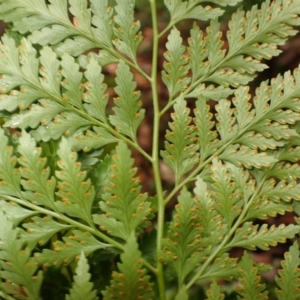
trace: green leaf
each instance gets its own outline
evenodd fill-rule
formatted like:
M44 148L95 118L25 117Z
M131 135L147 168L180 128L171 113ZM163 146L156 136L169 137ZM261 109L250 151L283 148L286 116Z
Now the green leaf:
M293 207L292 203L280 202L276 202L276 203L267 199L261 198L257 198L253 200L245 218L245 220L261 219L264 220L268 219L268 217L276 217L277 215L278 214L283 215L287 212L289 212L293 211Z
M3 0L5 1L1 1L0 11L1 11L0 17L7 22L13 22L15 29L16 30L23 34L29 31L41 28L51 23L51 18L49 15L41 13L39 14L36 12L46 12L46 4L42 1L36 1L34 4L27 0L25 1L16 1L12 2Z
M220 279L231 280L238 277L237 259L235 258L230 258L228 253L224 253L219 257L217 257L211 265L206 270L201 277L201 279L206 279L215 280Z
M188 300L188 294L185 286L183 286L180 290L176 296L174 300Z
M193 0L184 1L182 0L164 0L165 5L168 9L170 13L171 17L171 23L177 23L180 21L191 18L200 20L204 21L216 18L222 15L224 11L218 8L213 9L210 5L205 7L196 4L203 1Z
M279 202L281 200L288 202L291 202L293 198L294 199L299 201L300 197L299 193L300 185L295 183L294 181L293 181L289 183L284 180L282 180L277 183L274 179L270 179L268 184L265 185L261 192L261 196L275 202Z
M51 266L49 265L59 266L64 263L64 264L68 264L75 259L79 259L80 255L82 252L87 256L92 253L99 249L110 247L110 245L105 244L99 241L95 238L88 232L83 232L79 230L73 230L73 235L65 236L63 237L63 241L57 240L53 242L53 251L45 248L42 253L35 253L35 260L40 264L44 264L44 266Z
M237 143L241 144L255 150L259 149L265 151L269 149L277 149L278 147L282 147L286 144L285 143L284 141L279 141L272 138L267 138L260 133L256 133L252 131L245 134L240 138L237 141Z
M167 130L166 137L165 146L166 150L161 151L161 155L167 165L171 167L175 174L175 180L177 184L182 177L182 176L191 170L195 166L198 161L198 155L197 151L199 146L195 143L197 139L196 137L195 126L189 124L192 122L192 118L189 116L190 110L187 106L186 102L183 98L179 98L174 106L174 113L170 114L173 120L174 121L169 123L169 126L172 131Z
M117 76L115 80L117 84L115 91L118 97L114 98L114 103L116 106L112 108L115 114L109 117L110 122L115 126L117 131L130 137L134 140L136 140L136 133L139 126L143 119L145 114L145 110L140 108L142 104L140 98L141 94L140 91L135 91L136 84L133 80L133 75L130 71L129 67L122 61L121 61L118 66L116 73Z
M209 290L208 288L207 292L206 290L207 300L223 300L225 296L222 292L221 294L221 289L220 287L215 280L211 283Z
M84 152L88 152L92 149L98 149L108 144L117 143L118 140L104 129L104 128L94 126L93 131L89 130L86 131L85 134L80 133L76 134L75 135L75 136L68 139L71 145L71 147L74 151L78 151L82 149Z
M64 79L62 80L61 84L63 88L63 94L62 92L63 100L72 106L82 109L83 106L82 103L83 88L81 84L83 75L79 70L79 65L75 61L73 57L66 53L63 53L61 60L61 66L62 68L61 73Z
M89 224L93 224L91 213L91 209L94 199L95 193L94 188L91 184L90 179L86 179L86 172L81 170L81 163L77 161L77 153L71 151L71 147L67 140L63 139L57 152L60 159L57 163L60 170L55 172L55 174L58 179L58 189L57 196L61 198L61 201L56 202L56 207L59 211L84 220Z
M93 283L90 282L91 278L91 274L89 272L89 265L87 260L83 252L81 252L80 258L79 258L76 270L75 269L76 275L74 275L74 281L72 285L72 289L70 290L70 294L65 297L66 300L80 300L84 299L89 300L95 300L99 299L96 295L96 291L91 289L93 289Z
M280 149L278 156L278 160L283 161L287 161L296 162L299 160L300 156L300 148L299 146L295 147L293 147L289 144L287 144L285 148ZM297 138L299 138L298 136Z
M13 227L12 223L8 220L4 214L0 211L0 264L1 268L0 277L7 282L2 286L7 293L11 294L18 299L39 300L41 299L39 295L40 289L42 282L42 271L37 272L37 267L33 260L30 256L31 252L29 248L24 249L22 240L17 238L17 234Z
M91 20L92 18L90 9L88 9L88 1L86 0L69 0L70 6L69 10L72 15L74 16L73 22L74 22L76 27L81 31L88 34L91 34Z
M0 200L0 209L5 215L10 222L12 222L12 224L16 226L17 225L23 220L32 216L38 213L38 212L26 209L20 206L14 202L9 202L2 200Z
M87 55L81 55L78 57L78 61L81 66L86 69L88 64L89 63L91 59L95 59L99 64L99 65L103 67L109 64L119 63L119 59L114 56L109 52L105 50L100 50L97 54L93 52L89 52Z
M227 66L236 71L241 75L239 76L245 76L245 78L251 78L256 76L256 72L261 72L268 68L268 66L260 62L260 60L254 59L251 56L245 57L241 55L238 55L229 60L223 64L221 64L225 67ZM235 46L235 44L232 45Z
M202 84L197 87L190 93L185 97L188 98L195 98L202 97L210 99L216 101L218 101L225 98L227 98L234 92L230 88L226 88L222 86L218 86L216 89L214 85L210 85L206 87L205 84Z
M47 142L52 139L57 140L63 136L61 135L69 136L73 134L79 130L84 130L88 128L92 125L91 121L86 119L79 114L72 112L64 111L59 114L50 122L44 126L41 126L36 129L31 131L31 135L38 141L42 141Z
M148 218L151 217L151 203L147 201L148 195L141 193L141 187L139 183L140 179L136 177L137 169L133 167L134 160L131 157L131 152L124 143L119 143L115 153L112 157L112 163L107 176L107 180L105 188L105 192L102 196L103 201L99 203L101 209L104 213L100 215L94 215L94 222L100 225L100 229L107 231L108 234L118 237L126 241L130 237L131 233L137 231L138 234L142 227L146 227L149 223Z
M100 2L97 0L91 0L91 9L93 13L92 23L95 27L96 28L92 27L92 31L95 38L105 45L109 47L112 47L113 28L111 20L114 12L112 7L108 6L108 1L104 0Z
M197 5L188 11L187 13L180 17L180 19L195 19L203 21L205 21L218 18L219 16L223 15L224 11L218 8L213 8L210 6L209 5L204 7L200 5Z
M216 123L212 120L214 115L210 112L210 107L207 103L206 99L200 96L196 102L196 107L194 110L195 117L193 120L196 126L198 138L197 142L199 143L200 161L202 162L210 155L216 151L220 142L217 136L217 132L213 129Z
M105 300L111 300L136 299L149 300L154 299L153 286L150 280L150 276L146 275L146 271L142 265L141 253L138 249L138 245L134 236L134 234L131 234L128 239L124 247L124 252L121 256L121 262L117 264L119 272L114 271L112 275L112 279L110 281L110 286L106 287L106 290L102 292Z
M206 28L208 39L207 38L208 59L211 68L215 67L216 65L222 61L225 56L226 49L222 49L224 43L221 39L222 35L222 33L220 30L220 22L219 24L217 20L213 20L210 22L210 26ZM214 75L217 75L217 72L215 72Z
M164 54L165 60L163 65L164 69L162 72L162 79L164 83L167 87L169 92L169 98L171 99L178 93L186 89L189 83L190 83L190 79L187 75L190 67L188 64L188 57L185 53L186 47L182 45L182 39L180 36L180 32L175 28L173 28L170 33L168 37L168 41L166 44L167 51Z
M109 95L105 92L107 88L107 84L103 83L104 77L102 70L100 66L96 60L92 57L89 61L84 74L87 80L85 83L86 92L83 95L83 99L86 104L84 104L84 107L89 114L90 115L98 119L104 123L108 123L106 115L106 106L109 99Z
M299 278L300 276L300 269L299 271L300 260L299 256L300 256L299 246L296 240L289 249L290 250L283 255L285 259L281 261L281 266L282 268L278 271L278 275L274 278L279 288L276 289L276 294L279 300L291 300L299 298L300 282Z
M289 129L291 128L287 125L281 125L280 123L274 122L271 123L270 120L263 120L259 125L252 127L253 130L259 132L265 136L265 137L270 138L272 137L277 140L286 139L291 139L292 136L298 136L298 135L294 129Z
M215 108L217 112L215 116L218 122L216 125L216 127L218 131L221 138L222 143L224 144L229 140L236 136L237 132L236 119L233 115L233 110L231 107L230 109L231 103L229 100L220 100L216 106L215 107Z
M253 225L252 222L245 222L242 227L238 228L233 238L226 248L239 247L251 250L255 250L257 247L263 250L269 250L270 246L275 246L279 243L285 243L287 238L293 238L299 231L300 226L291 224L287 226L283 224L277 227L273 224L269 229L267 224L264 224L259 227L259 225Z
M13 150L14 150L12 146L8 145L8 138L4 134L4 130L0 127L0 141L1 139L0 148L0 195L20 196L20 184L21 176L19 170L15 167L17 162L17 158L13 155Z
M236 145L232 145L225 149L225 151L218 157L221 159L232 163L238 166L244 165L246 168L250 168L254 167L259 169L263 167L268 167L272 164L276 162L277 162L277 160L274 156L268 155L264 152L259 152L256 150L249 149L249 148L245 146Z
M245 85L252 80L253 76L252 76L248 74L244 74L242 77L239 73L227 68L223 68L217 71L216 71L205 80L210 81L211 81L224 86L227 87L231 86L236 87L240 86L241 85ZM223 60L223 57L220 57L219 60Z
M116 24L116 27L114 27L114 33L116 37L113 41L113 43L117 49L122 53L126 55L134 61L136 61L136 54L137 50L141 43L142 43L143 39L141 31L139 31L140 27L140 21L134 21L134 12L135 0L116 0L115 13L114 20Z
M280 45L284 43L288 36L296 33L290 25L297 25L297 19L295 18L295 14L299 13L299 7L293 2L286 2L281 0L270 3L269 0L261 5L263 6L258 10L256 4L243 18L244 14L241 10L238 10L236 14L233 15L232 20L229 24L230 32L227 33L229 44L229 51L228 55L231 56L233 52L238 53L242 53L250 55L259 59L264 58L269 59L273 56L277 56L281 51L276 49L276 45ZM281 8L283 4L283 10Z
M226 228L223 223L223 218L216 208L215 203L212 197L212 192L208 189L208 185L199 175L196 181L196 185L194 189L195 197L194 199L195 203L195 208L197 217L201 222L201 226L202 228L201 233L202 239L207 239L207 244L213 246L219 243L223 238L226 233ZM207 246L208 250L210 248Z
M55 52L50 47L46 46L40 52L40 59L41 65L40 70L40 74L42 77L40 81L41 85L48 93L52 93L55 97L61 97L60 89L61 87L62 76L59 71L60 65L60 63Z
M53 25L49 27L44 27L39 30L37 30L33 31L31 35L29 37L30 41L34 44L39 44L43 46L49 45L55 45L72 35L72 31L70 30L66 30L66 27L61 25Z
M55 50L59 56L64 55L62 54L67 53L70 55L75 57L93 48L95 48L96 45L92 42L83 37L79 36L77 36L72 39L67 39L62 43L59 44L55 49Z
M234 6L240 2L242 1L240 0L210 0L210 2L215 3L221 6Z
M263 300L268 299L268 291L265 291L266 287L266 284L261 283L260 269L261 267L260 265L256 265L250 257L248 253L245 251L241 260L239 264L239 274L240 272L239 281L239 285L236 289L237 293L242 297L238 297L238 299L254 299Z
M275 177L281 180L285 180L288 182L294 180L298 180L296 179L300 177L300 166L297 164L293 164L282 162L281 163L277 163L272 170L272 177Z
M214 159L211 169L212 169L212 178L214 182L213 186L212 195L215 201L215 209L223 216L227 226L230 228L234 220L241 212L242 201L244 197L236 182L234 176L232 179L231 173L227 166L222 164L221 162Z
M163 250L161 254L163 261L170 265L172 269L176 272L179 284L182 285L186 277L194 270L195 266L204 261L207 254L209 253L210 249L206 239L202 235L202 231L199 227L202 225L197 220L197 214L194 205L194 201L189 192L183 190L178 198L178 203L176 207L176 211L172 221L169 226L168 232L166 238L163 239Z
M188 38L188 42L189 46L187 49L188 55L189 53L190 58L188 61L192 74L192 82L194 82L207 73L209 69L209 64L204 60L206 59L208 55L207 42L204 38L203 32L200 30L199 26L195 23L194 22L193 27L190 31L190 37Z
M21 183L25 191L21 193L23 197L36 205L42 205L55 210L55 201L54 192L56 184L56 180L52 175L50 178L50 168L46 165L47 161L45 157L41 157L42 150L40 147L36 147L36 144L33 138L27 133L23 131L21 136L19 142L18 150L21 156L18 160L21 167L20 169L20 173L22 177Z
M37 128L41 124L47 126L55 116L56 116L61 112L65 110L61 105L55 102L45 99L41 99L38 104L32 104L29 110L26 110L12 116L5 124L8 127L17 127L21 129L25 129L29 127L32 128Z
M27 244L29 248L33 249L36 245L37 243L41 246L45 244L55 233L65 230L70 229L71 225L62 224L55 221L51 218L47 217L42 218L38 217L33 217L32 220L33 222L24 223L22 227L26 228L26 232L21 232L21 236L26 242L26 246Z

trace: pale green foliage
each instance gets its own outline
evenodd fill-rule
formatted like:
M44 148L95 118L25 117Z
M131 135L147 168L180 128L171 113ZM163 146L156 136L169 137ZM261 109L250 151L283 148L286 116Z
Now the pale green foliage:
M121 256L121 263L118 263L118 268L119 272L113 272L109 287L102 293L105 300L116 299L131 299L154 300L153 285L149 282L150 276L146 274L146 269L143 268L142 263L141 254L138 249L138 245L135 238L133 233L128 239L126 244L124 248L124 252Z
M266 286L260 282L261 280L259 272L266 272L269 268L262 265L254 265L253 261L247 252L245 252L239 264L239 270L240 274L239 281L239 285L237 289L238 294L244 298L237 297L238 299L242 299L246 298L251 299L257 299L261 300L268 299L268 292L263 290L265 290Z
M267 68L267 60L281 53L280 46L297 33L296 26L300 25L300 0L266 0L260 8L256 4L248 13L238 7L229 21L226 34L218 18L228 6L236 6L241 0L164 0L165 9L170 17L168 23L160 22L155 0L148 0L149 7L138 6L140 10L151 12L153 30L151 71L143 64L139 46L143 43L143 21L136 20L135 0L0 0L0 19L8 22L11 28L1 39L0 49L0 297L7 299L41 299L47 297L71 300L80 299L167 299L167 295L176 300L198 299L201 288L205 289L207 300L226 299L229 289L234 290L242 299L267 299L268 291L260 276L270 268L256 263L246 251L241 259L229 256L231 249L237 247L252 251L258 249L267 250L299 235L300 221L296 218L295 224L268 225L264 220L293 211L300 216L300 168L298 164L300 157L300 69L290 71L262 83L253 91L248 85L261 72ZM278 299L299 299L299 248L296 240L285 256L275 280ZM153 175L153 197L145 192L144 178L140 180L135 158L150 168ZM140 141L140 125L152 120L152 150L144 150ZM189 32L181 33L178 23L189 19L195 20ZM166 164L175 177L164 184L162 171ZM138 84L140 78L147 81L152 93L152 98ZM142 107L147 98L153 101L153 114ZM58 286L49 297L49 277ZM164 141L159 135L162 125L168 125ZM166 99L161 99L159 82L165 86ZM159 50L162 38L166 38L165 47ZM222 280L229 282L230 287L224 287ZM162 52L162 62L158 57Z
M161 155L166 163L166 164L170 166L174 172L176 177L177 184L182 177L182 176L191 170L196 163L198 162L199 156L197 152L198 148L197 144L195 143L197 139L196 135L195 126L191 124L192 119L189 115L190 109L186 107L186 103L187 102L180 98L174 106L174 111L171 115L173 122L169 123L169 126L172 131L167 130L165 146L167 150L161 151Z
M94 219L95 223L100 225L100 229L105 230L110 235L118 237L126 241L130 237L132 233L140 228L150 224L146 221L151 211L150 206L150 202L147 201L147 195L140 193L141 187L139 184L139 178L134 177L138 169L132 167L134 162L130 155L130 151L123 142L116 147L116 152L112 158L112 162L110 169L107 173L108 178L107 179L105 188L105 192L102 196L103 201L99 203L101 210L106 214L94 215Z
M224 298L224 294L220 292L220 286L215 282L217 281L213 281L210 286L210 290L209 288L206 292L208 298L206 299L209 300L223 300Z
M74 277L74 282L72 288L70 292L70 295L67 295L65 299L68 300L78 300L82 299L91 300L95 300L99 299L96 295L96 291L92 290L93 286L94 285L90 282L91 276L88 271L89 271L89 267L87 259L85 257L83 251L80 256L76 270L76 274Z
M300 258L299 246L296 241L290 248L289 252L285 253L285 260L280 263L282 268L278 271L278 275L275 279L279 287L277 290L278 299L282 300L297 299L299 298L299 293L300 285L299 280L300 274L299 270Z
M24 247L24 240L18 239L17 234L12 224L1 211L0 216L1 227L0 228L0 238L1 242L0 247L1 269L0 276L7 281L5 282L1 282L0 288L12 295L17 299L28 299L36 300L40 299L39 292L42 281L42 272L40 271L35 275L37 268L33 258L30 255L30 249Z

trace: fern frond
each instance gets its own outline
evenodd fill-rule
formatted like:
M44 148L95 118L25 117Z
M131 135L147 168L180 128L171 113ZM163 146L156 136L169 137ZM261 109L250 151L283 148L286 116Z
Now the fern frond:
M292 201L292 199L298 200L299 202L300 198L299 192L300 190L300 185L295 183L294 181L290 182L290 183L284 180L277 182L273 179L271 179L267 181L262 189L261 194L260 192L261 197L264 197L274 202L278 202L282 200L288 202Z
M87 256L95 251L100 249L104 249L110 247L110 245L101 242L87 232L83 232L79 230L72 230L73 235L65 236L63 237L63 241L57 240L53 242L53 250L47 249L43 249L42 253L35 253L34 256L35 261L46 266L51 266L49 265L58 266L62 264L68 264L75 259L78 260L82 251Z
M97 30L92 31L90 22L88 25L85 19L90 15L90 11L87 7L87 1L80 3L81 10L74 9L78 1L71 1L70 11L74 17L74 24L70 21L68 13L68 0L56 1L52 1L48 5L43 1L39 0L33 4L30 0L22 1L17 0L12 3L9 1L3 0L1 3L1 19L7 22L12 22L14 30L18 31L22 34L28 33L32 33L31 37L31 41L43 45L55 45L69 37L73 36L75 38L67 40L68 46L62 45L60 51L68 49L70 54L74 54L78 55L87 50L98 46L93 34ZM108 10L107 1L102 1L101 12ZM105 37L105 35L98 34L97 37ZM17 17L14 13L18 11ZM100 39L99 44L103 45ZM72 41L72 47L69 46ZM104 40L104 44L108 41ZM93 3L93 8L96 6Z
M38 212L32 210L26 209L18 205L17 203L13 202L9 202L2 200L0 202L0 209L6 216L9 221L15 226L17 226L21 221L34 215L38 213Z
M0 128L0 141L1 139L0 148L0 179L1 195L6 195L19 196L21 191L20 190L20 182L21 176L19 170L16 168L17 160L16 156L13 155L14 150L12 146L8 145L8 138L6 137L2 128Z
M74 281L72 285L72 288L69 295L66 295L65 300L83 300L81 299L90 300L95 300L99 299L96 295L96 291L92 289L94 284L90 282L91 278L91 274L89 272L89 265L87 260L83 252L82 251L78 261L77 267L75 270L76 275L74 275Z
M268 291L265 291L266 285L261 282L261 278L260 274L263 269L265 273L269 269L262 265L256 265L250 257L248 253L245 251L239 264L239 274L240 272L239 280L239 284L236 288L236 290L239 295L238 299L252 299L265 300L269 299L268 296Z
M236 144L237 145L232 145L226 148L223 153L218 157L223 160L231 163L240 166L244 165L246 168L250 168L254 167L259 169L263 167L270 167L272 164L277 162L277 160L273 155L269 155L265 152L259 152L242 145Z
M37 274L37 267L33 258L30 257L31 252L29 248L24 248L24 244L23 240L17 237L17 233L11 223L1 211L0 213L0 224L1 222L0 231L0 259L1 268L0 277L7 281L1 285L7 293L18 299L39 300L41 299L39 295L42 279L42 273L40 270Z
M185 54L186 47L182 45L182 39L178 30L175 28L171 30L171 31L168 37L168 41L166 44L167 51L164 54L165 60L163 65L164 69L162 72L162 79L166 86L169 92L169 99L173 99L173 98L177 93L183 91L188 85L191 79L187 76L189 69L188 58Z
M154 300L153 286L150 280L150 276L146 274L146 270L142 266L141 254L138 249L138 245L135 238L134 234L131 234L128 238L126 243L124 247L124 252L121 256L121 262L117 264L119 272L114 271L110 282L110 286L106 287L105 291L102 292L105 300L114 300L133 299Z
M83 99L85 103L84 106L87 112L92 116L98 119L104 123L107 123L106 111L106 107L109 97L107 93L105 93L107 86L103 81L105 76L101 72L102 70L100 66L94 58L92 57L89 61L86 67L86 71L84 72L85 78L88 80L84 83L85 85L86 91L83 95Z
M12 115L8 121L6 122L6 126L13 127L19 127L20 129L33 128L37 128L41 124L48 126L53 119L61 112L65 109L60 105L47 99L40 99L37 104L32 104L29 110L22 111L18 114ZM39 139L45 139L44 137Z
M222 15L224 11L218 8L214 8L214 9L210 6L206 6L198 5L204 1L194 0L190 0L186 1L180 0L163 0L170 13L170 23L175 24L183 20L193 18L191 19L196 19L204 21L216 18ZM230 3L236 3L241 0L234 0ZM220 5L229 5L223 3ZM209 2L215 2L214 0Z
M23 226L27 231L21 231L20 236L26 241L26 245L32 249L38 244L43 245L53 236L58 232L69 229L71 225L59 223L49 217L41 218L36 216L31 218L31 222L24 223Z
M213 164L211 168L212 169L213 189L212 195L216 203L216 209L224 218L227 226L230 228L234 219L240 214L240 210L243 203L242 201L242 194L233 178L232 178L227 166L222 164L221 161L213 160Z
M230 248L235 247L240 247L245 248L251 250L255 250L257 247L263 250L269 250L270 246L275 246L279 243L284 243L287 238L293 238L299 231L300 226L291 224L287 226L283 224L277 227L273 224L269 229L266 223L259 227L259 225L255 225L251 222L245 222L241 227L237 229L235 234L229 244L226 246Z
M171 167L175 174L175 180L177 184L182 177L182 176L191 170L195 165L198 161L198 156L199 156L197 152L198 146L195 142L197 139L196 137L195 126L191 125L192 119L189 115L191 110L187 106L186 101L181 98L179 98L174 106L174 113L170 114L173 120L174 121L169 123L169 126L172 131L167 130L166 137L165 146L166 150L161 151L161 155L167 165Z
M57 124L56 128L48 132L47 140L53 136L57 138L70 127L70 133L79 127L89 125L91 123L76 114L69 112L64 113L68 116L64 117L57 113L67 110L61 94L61 83L62 77L60 73L60 63L55 54L49 47L42 48L40 59L41 66L38 71L36 68L37 64L35 56L35 51L31 44L26 39L22 39L21 50L17 49L14 41L10 38L6 36L2 39L5 44L3 44L2 51L4 58L0 64L1 71L5 74L14 74L18 77L21 86L19 90L12 90L9 95L5 95L1 96L0 103L1 108L9 111L18 108L22 111L18 116L12 118L12 120L7 122L6 126L25 128L29 126L37 127L38 121L46 127L50 119L57 114ZM39 99L39 106L35 105L32 111L25 111L31 104ZM29 69L32 71L31 65L35 67L35 71L31 73L26 71ZM20 63L18 62L16 55L20 56ZM51 128L55 127L53 121ZM61 121L66 120L66 125ZM36 119L37 115L40 119ZM48 102L51 98L51 103ZM35 118L35 121L30 120ZM49 107L49 114L47 108ZM56 132L57 127L58 133Z
M20 173L22 177L21 183L26 192L22 192L23 197L36 205L41 205L55 210L55 201L54 192L56 184L56 180L52 175L50 178L50 168L46 165L47 161L45 157L41 157L42 148L36 146L34 139L30 135L23 131L19 142L18 151L21 155L18 161L21 167L20 169Z
M219 257L216 258L209 268L207 268L201 277L201 279L208 279L213 280L220 279L231 280L238 277L237 259L235 258L230 258L228 253L224 253Z
M43 141L47 142L52 139L56 140L63 136L63 135L67 137L74 133L78 130L83 130L90 127L93 124L79 115L79 114L71 112L62 112L56 116L53 120L47 124L40 126L36 129L31 131L32 136L39 141Z
M277 163L272 170L272 174L273 175L269 174L273 177L277 178L281 180L285 180L287 181L291 180L295 180L300 177L300 166L297 164L292 164L283 162L281 163ZM291 157L289 156L288 156L287 159ZM289 151L290 153L291 155L291 151ZM281 159L279 160L283 160L285 159Z
M113 32L113 27L112 20L114 9L110 6L108 6L108 1L104 0L100 2L96 0L90 0L91 4L91 9L93 13L92 22L92 24L96 27L92 27L92 30L95 38L100 41L106 46L110 48L112 46Z
M279 54L281 51L277 49L277 45L283 44L289 36L295 35L297 31L293 30L292 26L297 26L299 22L297 17L300 12L298 1L285 1L281 0L273 1L271 4L269 0L262 5L260 10L255 6L246 14L240 9L234 14L229 22L229 30L227 33L227 38L229 46L227 53L223 46L224 41L221 38L222 34L219 30L220 24L215 20L211 21L210 25L207 29L207 36L203 42L195 43L203 36L201 31L195 26L191 32L189 53L191 57L191 63L193 83L185 92L196 97L200 95L196 93L198 85L207 81L216 83L225 87L230 86L237 87L240 85L245 85L255 77L257 72L263 71L267 66L261 62L263 58L268 59ZM196 59L194 54L199 50L201 54ZM178 4L183 5L181 1L177 0ZM218 1L218 4L222 5L222 1Z
M56 193L62 200L56 202L56 208L60 211L81 219L92 225L93 223L91 212L91 207L94 200L95 193L94 188L91 184L90 179L86 179L86 172L81 170L81 163L77 161L77 153L71 151L70 145L65 138L63 139L57 152L60 159L58 163L60 170L55 172L57 178L59 179L58 184L58 192Z
M163 241L163 250L161 254L162 260L170 265L176 273L180 287L183 284L185 279L197 265L203 261L210 250L206 237L202 235L202 230L200 226L202 226L197 219L196 209L194 205L194 201L190 193L183 190L178 198L178 203L176 207L176 212L171 223L170 224L167 236Z
M213 247L221 241L226 233L227 229L224 225L224 221L223 217L216 208L215 203L213 199L211 190L209 190L208 185L200 176L198 176L195 185L194 191L195 195L194 199L195 203L195 207L197 219L200 220L201 226L202 226L201 233L202 238L208 240L207 244Z
M119 142L117 141L119 140L109 133L104 129L100 127L93 126L93 131L91 130L87 130L83 133L79 132L68 138L68 140L70 144L72 149L75 151L84 150L82 151L87 152L93 149L98 149L108 144L113 144Z
M284 202L274 202L267 199L262 198L258 197L252 201L251 205L248 210L245 219L246 220L260 219L264 220L268 218L269 217L276 217L277 215L278 214L283 215L287 212L289 212L293 211L293 205L290 201L290 203Z
M196 102L196 107L194 110L195 117L193 120L196 126L197 133L198 137L197 141L199 145L200 159L201 162L205 160L209 155L213 154L218 147L221 142L218 138L218 133L214 130L215 122L211 120L213 119L213 115L210 111L210 107L207 103L206 99L200 96Z
M293 245L289 248L289 252L286 252L284 256L284 260L281 261L281 268L278 272L278 275L274 278L279 288L275 290L279 300L290 300L299 299L300 283L300 269L299 271L300 260L299 256L300 256L299 246L296 240Z
M116 14L114 17L114 20L116 25L114 28L114 33L116 37L113 41L113 43L117 49L122 53L126 55L130 58L135 62L136 60L136 53L139 46L142 43L143 39L141 31L139 31L140 27L140 21L134 21L134 12L135 0L116 0L116 4L115 8Z
M141 193L141 187L139 184L139 178L134 177L138 169L133 168L133 160L131 157L131 153L127 146L123 143L119 143L115 153L112 157L112 162L107 177L105 192L102 196L103 201L100 201L100 207L103 212L103 214L94 215L94 222L100 225L100 229L107 231L108 234L118 237L126 241L130 236L132 232L139 232L140 228L148 225L148 220L151 216L151 204L147 201L148 195Z
M140 99L141 93L135 90L136 84L133 80L133 75L130 71L130 69L122 60L118 66L116 73L117 76L115 80L117 85L115 88L115 92L117 93L118 97L114 98L114 103L116 106L112 108L115 114L109 117L110 122L115 126L117 131L126 135L135 140L138 127L144 118L145 110L141 109L142 103Z
M220 287L215 280L211 283L211 284L209 289L206 292L206 296L207 296L206 300L223 300L225 296L221 291Z

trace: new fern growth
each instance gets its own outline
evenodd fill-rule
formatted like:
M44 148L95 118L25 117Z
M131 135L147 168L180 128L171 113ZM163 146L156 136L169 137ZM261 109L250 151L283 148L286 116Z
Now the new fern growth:
M291 300L300 299L300 252L297 238L300 230L299 218L292 224L268 225L266 218L293 211L300 216L300 166L300 70L296 69L260 83L254 91L249 85L259 73L267 68L266 61L281 53L280 46L297 33L296 27L300 25L300 0L267 0L260 6L254 5L249 12L237 7L228 23L227 29L221 31L220 18L227 6L238 6L239 0L211 0L211 7L201 0L164 0L163 6L169 17L168 23L159 23L157 0L148 0L138 8L150 12L152 20L152 56L151 71L144 67L140 58L143 39L143 23L136 19L135 0L0 0L0 18L10 26L0 44L0 219L0 297L4 299L128 300L205 299L274 299ZM293 239L272 285L265 282L262 275L273 267L252 260L252 253L257 249L268 250L287 239ZM153 176L153 189L147 194L135 160L137 156L150 165ZM153 130L150 150L143 147L138 133L146 117ZM153 112L145 110L145 96L136 79L141 78L150 85ZM168 166L174 177L167 185L163 180L161 165ZM190 23L186 20L195 20L186 39L181 31L180 22ZM231 255L234 248L245 249L241 258ZM165 119L169 120L164 137L159 133ZM113 82L107 72L115 69ZM162 62L157 58L163 51Z

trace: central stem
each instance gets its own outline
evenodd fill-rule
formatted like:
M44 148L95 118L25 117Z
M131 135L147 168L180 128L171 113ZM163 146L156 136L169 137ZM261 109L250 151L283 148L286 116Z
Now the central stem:
M152 157L152 163L158 203L157 228L156 252L157 260L157 270L156 274L158 286L160 300L165 300L165 288L162 263L159 260L159 256L162 250L162 243L164 227L164 222L165 206L164 202L162 186L161 181L159 161L159 138L160 116L159 100L158 96L157 77L158 53L159 38L157 21L156 0L149 0L151 8L152 21L153 25L153 46L152 61L151 84L153 103L154 114L153 127Z

